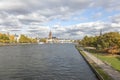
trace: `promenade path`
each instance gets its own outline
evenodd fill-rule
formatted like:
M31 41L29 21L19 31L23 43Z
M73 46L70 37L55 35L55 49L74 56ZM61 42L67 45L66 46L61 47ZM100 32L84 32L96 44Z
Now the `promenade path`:
M120 72L119 72L111 67L110 65L106 64L96 57L94 56L90 53L81 48L86 55L92 60L100 67L110 76L115 80L120 80Z

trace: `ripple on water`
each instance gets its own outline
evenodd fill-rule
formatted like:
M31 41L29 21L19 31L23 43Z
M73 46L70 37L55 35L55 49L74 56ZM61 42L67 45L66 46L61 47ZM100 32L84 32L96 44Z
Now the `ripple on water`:
M82 57L75 48L73 44L45 44L43 45L27 45L17 46L1 47L0 50L0 80L97 80L97 79L94 74L89 67Z

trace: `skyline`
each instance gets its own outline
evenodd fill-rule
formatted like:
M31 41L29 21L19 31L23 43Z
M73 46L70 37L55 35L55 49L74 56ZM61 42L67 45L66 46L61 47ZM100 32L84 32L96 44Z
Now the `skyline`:
M23 33L29 36L40 37L47 37L49 33L50 29L51 30L54 36L62 38L80 39L82 38L86 35L91 36L98 35L100 31L101 28L103 32L108 32L113 31L120 32L120 4L119 0L107 0L109 1L100 0L94 1L96 0L67 0L69 1L61 0L49 0L51 1L45 0L9 0L11 1L4 0L0 0L0 28L1 28L0 32L9 32L13 34L23 34Z

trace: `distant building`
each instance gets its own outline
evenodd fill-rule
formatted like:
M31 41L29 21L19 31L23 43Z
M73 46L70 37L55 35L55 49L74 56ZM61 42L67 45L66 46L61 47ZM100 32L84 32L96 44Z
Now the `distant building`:
M7 36L10 36L9 32L7 32Z
M57 42L57 38L52 36L52 32L50 30L49 35L46 42L49 43L53 43Z
M100 37L102 34L102 29L100 29Z
M52 32L50 30L49 35L49 39L52 39Z
M47 40L46 38L46 43L73 43L74 41L73 40L65 39L60 39L56 37L52 36L52 32L50 30Z
M19 41L20 35L16 35L15 33L14 37L15 35L15 39L18 43Z

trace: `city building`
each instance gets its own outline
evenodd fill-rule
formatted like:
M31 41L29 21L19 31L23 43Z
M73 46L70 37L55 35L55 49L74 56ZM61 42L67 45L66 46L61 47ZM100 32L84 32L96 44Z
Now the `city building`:
M52 32L50 30L49 35L49 39L52 39Z
M15 35L15 39L18 43L19 41L20 35L15 34L14 37Z
M51 31L50 30L47 40L46 38L46 43L73 43L75 41L68 39L61 39L53 36Z

